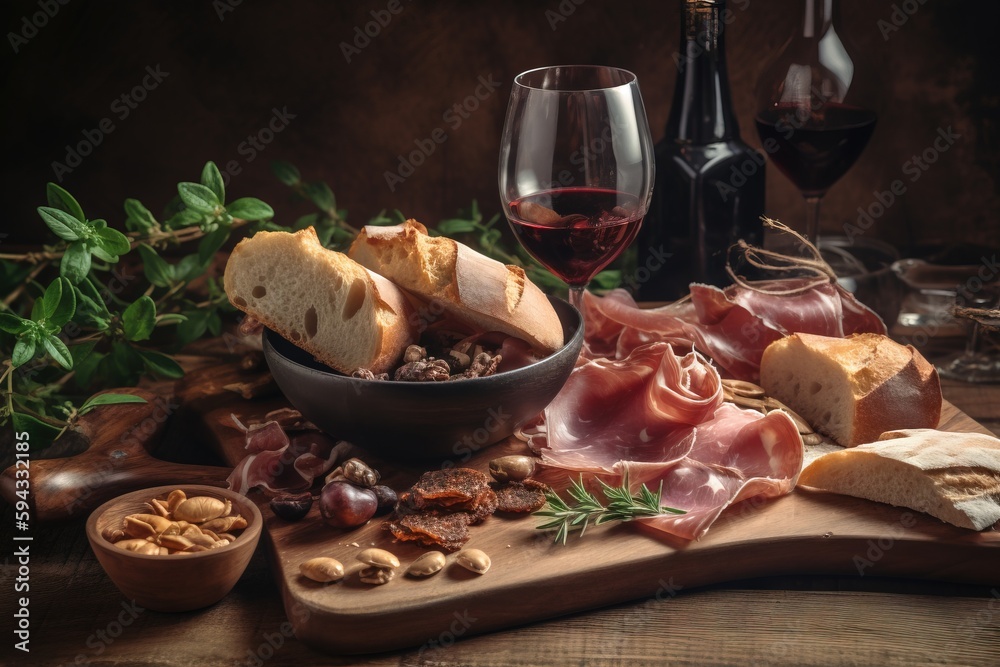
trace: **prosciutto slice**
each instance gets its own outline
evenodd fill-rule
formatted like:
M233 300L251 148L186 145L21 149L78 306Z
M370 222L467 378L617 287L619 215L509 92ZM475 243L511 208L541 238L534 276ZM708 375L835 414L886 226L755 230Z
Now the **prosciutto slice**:
M668 515L640 520L653 529L694 540L704 534L723 510L732 504L755 495L770 497L786 494L793 488L803 463L803 444L794 421L781 411L766 415L723 403L720 376L706 359L693 350L678 356L670 343L654 342L638 346L624 359L592 359L578 365L559 394L544 412L543 423L533 435L532 447L541 447L542 462L549 466L604 475L621 480L627 475L633 485L644 483L654 489L664 482L663 504L686 510L684 515Z
M321 432L315 431L296 432L290 438L278 421L270 421L245 427L234 415L233 420L246 435L246 449L248 453L236 466L228 478L229 488L244 495L254 488L259 488L271 493L291 491L303 491L310 488L314 480L329 471L336 462L340 452L337 441Z
M649 528L693 540L703 535L726 507L753 496L774 497L792 491L803 464L803 442L794 421L781 411L764 414L723 403L719 370L737 379L757 381L764 349L772 342L797 331L839 337L858 332L886 332L881 319L832 282L810 286L804 280L792 279L756 284L766 292L735 286L722 289L704 285L691 285L691 298L656 309L640 310L625 290L615 290L603 298L585 293L584 312L586 325L584 353L564 387L544 412L528 445L541 450L543 463L555 467L598 474L656 488L663 482L663 504L685 510L685 514L640 519Z
M584 310L587 325L585 355L591 358L603 357L624 358L636 347L652 341L689 341L696 349L709 357L728 375L734 378L755 381L759 378L760 358L768 344L791 333L800 332L839 337L860 332L886 333L885 325L878 316L836 284L828 283L807 288L804 278L758 283L761 288L795 293L785 294L767 293L735 285L722 289L706 285L692 284L690 298L655 309L640 309L625 290L614 290L603 298L585 293Z

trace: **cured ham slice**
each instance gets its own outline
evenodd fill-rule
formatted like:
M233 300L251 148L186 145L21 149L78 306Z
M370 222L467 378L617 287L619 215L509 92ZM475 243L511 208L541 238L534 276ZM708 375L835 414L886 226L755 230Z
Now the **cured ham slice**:
M233 420L246 435L246 448L248 453L236 466L228 478L229 488L244 495L254 488L260 488L270 493L300 491L310 488L314 480L328 472L336 462L339 455L338 441L319 431L298 432L289 437L278 421L270 421L245 427L234 415Z
M662 501L664 505L687 510L683 515L666 515L640 520L645 526L687 539L696 539L704 534L723 511L731 505L754 496L777 497L789 493L794 487L802 467L804 453L802 441L794 422L784 412L774 411L766 416L725 403L711 420L695 428L694 443L688 455L676 465L663 469L651 477L648 465L637 470L632 463L623 463L622 468L628 471L630 480L641 481L655 489L662 480L664 491Z
M559 467L597 472L615 472L619 462L667 464L683 459L692 446L691 427L710 418L722 401L722 389L719 377L704 358L692 351L681 357L674 354L670 344L660 342L641 346L623 360L595 359L576 366L565 386L545 411L547 449L543 450L543 463Z
M735 285L723 289L697 284L691 285L691 297L656 309L639 309L627 291L615 290L603 297L585 293L584 307L587 326L585 354L591 358L602 357L624 358L636 347L651 341L682 340L691 341L696 349L709 357L730 377L752 381L759 379L759 365L763 351L770 343L791 333L802 332L838 337L861 332L886 333L885 325L877 315L861 304L847 291L832 283L808 286L805 280L790 279L757 284L764 292Z
M720 376L706 359L692 350L679 357L670 343L654 342L638 346L622 359L590 359L577 365L563 389L543 413L543 423L533 435L532 448L541 446L542 462L549 466L628 479L634 484L645 483L653 488L664 482L663 504L686 510L685 515L668 515L642 520L648 527L693 540L703 535L726 507L754 495L779 496L792 490L803 463L803 443L796 426L788 415L779 411L766 415L722 402Z

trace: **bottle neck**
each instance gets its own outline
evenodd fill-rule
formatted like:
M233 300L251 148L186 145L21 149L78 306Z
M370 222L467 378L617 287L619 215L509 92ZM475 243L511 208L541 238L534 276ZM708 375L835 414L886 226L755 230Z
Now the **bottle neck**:
M674 58L678 73L671 110L666 129L666 136L680 143L705 144L739 138L739 129L732 107L725 60L723 16L725 12L725 0L681 0L682 13L680 51Z
M803 38L810 39L819 39L835 24L835 0L805 0L805 10L802 31Z

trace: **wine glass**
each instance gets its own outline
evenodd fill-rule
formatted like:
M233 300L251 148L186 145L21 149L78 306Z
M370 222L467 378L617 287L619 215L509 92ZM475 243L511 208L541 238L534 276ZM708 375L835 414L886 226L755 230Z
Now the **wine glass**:
M502 137L499 167L499 189L506 216L516 237L528 253L569 285L569 303L581 309L584 290L592 278L612 261L633 241L650 204L654 169L651 138L636 76L630 72L613 67L576 65L547 67L520 73L514 80Z
M967 285L958 290L956 306L953 310L954 315L971 320L964 351L938 364L938 371L943 377L973 383L1000 383L1000 352L988 339L988 332L1000 330L1000 283L986 283L978 290L973 290Z
M807 208L805 236L814 246L817 242L821 199L827 191L854 163L867 145L876 124L876 115L867 98L875 91L864 83L836 29L837 0L804 0L804 16L801 30L789 40L758 80L755 124L764 148L773 163L803 193Z

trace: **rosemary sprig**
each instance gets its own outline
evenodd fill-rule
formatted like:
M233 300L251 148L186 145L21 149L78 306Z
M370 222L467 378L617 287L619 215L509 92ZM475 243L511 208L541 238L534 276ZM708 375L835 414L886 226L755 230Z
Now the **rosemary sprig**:
M571 479L567 492L576 502L575 506L568 504L554 490L546 493L547 509L536 511L535 516L552 517L552 521L537 526L538 530L557 529L554 542L565 545L570 531L579 529L581 538L591 521L596 525L614 521L629 521L637 518L658 516L665 514L685 514L687 511L661 505L663 481L655 493L643 484L635 495L631 493L627 472L620 486L614 488L598 478L603 494L608 501L606 506L592 493L584 487L582 474L579 481Z

